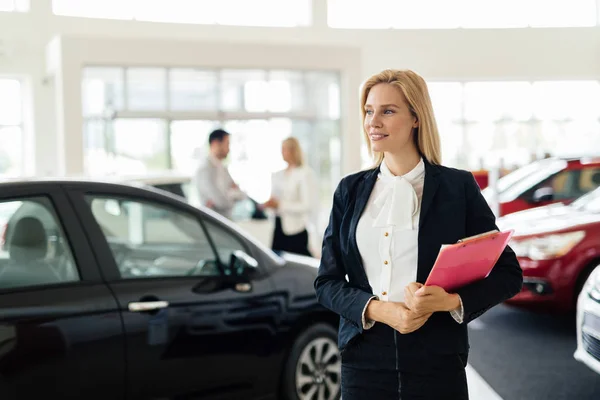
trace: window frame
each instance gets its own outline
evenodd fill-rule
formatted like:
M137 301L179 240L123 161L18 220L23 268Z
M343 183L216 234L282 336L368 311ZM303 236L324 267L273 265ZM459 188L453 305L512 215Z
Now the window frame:
M129 108L128 93L128 70L137 67L126 65L89 65L83 67L83 86L87 70L92 78L106 69L111 76L120 76L120 81L104 80L124 89L121 93L122 99L115 98L111 100L123 105L122 109L114 110L106 108L104 113L90 114L82 114L84 129L84 170L91 175L98 175L95 165L105 165L99 162L91 164L93 153L98 152L105 157L109 155L125 158L125 155L111 148L110 142L116 141L115 120L160 120L164 126L166 166L162 171L175 170L191 174L193 170L177 166L177 148L174 144L174 124L183 121L201 121L214 124L214 127L225 127L230 124L266 121L268 128L280 120L290 120L291 134L300 135L293 130L304 124L310 127L309 131L316 131L323 134L314 136L309 148L303 148L308 164L314 171L317 176L332 177L330 187L319 187L319 196L324 208L328 207L337 181L343 177L344 154L340 154L339 158L331 160L331 165L321 162L316 162L309 157L313 154L318 154L323 147L319 141L326 133L328 142L336 140L332 146L343 148L345 139L342 130L342 71L321 69L244 68L212 67L189 67L145 65L144 68L163 70L166 76L165 105L164 110L133 110ZM255 73L268 83L281 81L285 76L290 84L290 95L292 99L294 90L299 90L294 84L302 85L301 90L305 96L302 109L296 109L292 103L289 111L270 111L266 102L267 111L261 112L248 111L245 107L245 90L239 95L240 109L228 110L221 104L226 82L240 83L242 87L253 80L247 77ZM171 109L171 81L172 71L183 71L210 72L216 78L214 91L216 106L215 110L202 110L180 111ZM268 197L264 187L253 186L247 189L248 182L241 182L242 188L259 201L266 201ZM141 168L151 169L143 160L130 158L135 164L130 169ZM274 170L260 169L268 175L286 166L281 158L281 165L273 166ZM315 98L323 99L323 107L315 108ZM315 89L326 87L326 97ZM239 81L235 81L238 72L242 77ZM82 96L83 107L87 99ZM204 142L203 154L208 145ZM235 142L231 148L235 154ZM328 132L335 132L331 137ZM88 142L96 145L87 146Z
M12 0L11 2L12 4L12 8L4 9L0 9L0 12L23 13L27 13L29 12L31 7L30 0Z
M446 165L469 170L488 169L499 167L511 170L543 160L547 152L559 158L567 158L591 155L585 146L581 145L566 149L556 145L552 132L548 127L556 127L562 131L572 130L571 126L582 125L585 130L588 124L592 124L591 132L596 132L596 128L600 121L600 111L592 117L573 114L563 118L540 116L538 112L542 103L537 103L540 84L555 83L561 84L570 90L581 90L582 85L589 84L590 93L595 93L600 97L600 79L542 80L488 80L464 79L446 80L434 79L426 81L429 87L434 87L432 99L443 149L449 143L459 142L463 145L472 145L468 139L469 133L475 131L476 124L488 124L494 130L490 141L495 142L494 136L512 138L506 140L499 146L492 143L491 149L486 152L485 157L468 156L462 153L445 154ZM467 119L468 99L466 95L466 85L473 83L484 84L517 84L530 86L524 91L530 93L532 113L526 120L524 116L508 115L497 115L486 120ZM453 100L461 105L454 109L453 115L444 115L440 118L437 117L438 110ZM511 194L500 201L512 201L515 197ZM448 88L444 93L444 87Z

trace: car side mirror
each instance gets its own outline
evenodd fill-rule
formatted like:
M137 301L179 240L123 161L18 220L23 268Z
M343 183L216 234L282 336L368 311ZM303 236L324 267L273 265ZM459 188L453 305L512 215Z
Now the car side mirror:
M236 250L231 254L229 266L229 271L232 276L240 278L244 280L248 280L252 278L255 274L257 270L258 266L258 262L254 258L250 256L246 253L240 250Z
M548 187L543 187L545 188L540 188L534 191L534 192L532 196L532 202L535 203L550 201L554 200L554 193L552 188Z

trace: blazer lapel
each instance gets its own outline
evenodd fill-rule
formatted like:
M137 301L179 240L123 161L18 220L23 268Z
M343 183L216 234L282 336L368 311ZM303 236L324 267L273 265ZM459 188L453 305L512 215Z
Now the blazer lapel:
M431 206L436 192L439 185L439 178L438 176L439 172L438 168L434 165L430 164L424 157L425 172L423 193L422 198L421 205L421 209L419 219L419 229L421 230L427 214Z
M425 168L424 188L421 205L421 210L419 220L418 247L417 276L417 282L423 283L425 282L430 271L422 262L427 258L423 255L432 250L428 247L428 243L425 231L424 226L428 212L431 208L435 195L439 185L439 170L436 166L432 165L424 158Z
M350 224L349 236L350 245L349 247L353 254L359 267L364 275L364 280L368 283L361 256L358 247L356 237L356 229L361 216L364 211L372 191L376 182L379 169L377 167L365 175L361 183L357 186L356 200Z

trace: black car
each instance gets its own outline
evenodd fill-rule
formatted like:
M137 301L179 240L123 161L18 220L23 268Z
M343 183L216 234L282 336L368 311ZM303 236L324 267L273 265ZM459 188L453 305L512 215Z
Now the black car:
M201 210L187 204L178 197L158 190L98 182L43 181L0 184L0 230L4 242L0 254L0 399L276 399L339 399L341 359L336 345L338 318L317 303L313 287L318 263L315 259L289 255L279 257L239 231L235 226L209 210Z

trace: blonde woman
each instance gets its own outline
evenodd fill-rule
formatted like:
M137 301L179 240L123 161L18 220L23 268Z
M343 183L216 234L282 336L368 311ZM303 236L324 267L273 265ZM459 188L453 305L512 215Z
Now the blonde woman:
M459 239L496 229L495 219L470 172L441 166L440 141L427 87L422 77L410 70L386 70L369 78L362 87L361 108L365 139L376 161L374 168L345 177L336 189L329 225L324 235L322 256L315 287L320 303L340 315L339 344L342 360L342 396L343 400L430 399L468 399L465 370L469 348L466 324L521 290L522 272L513 251L508 246L486 279L449 293L439 287L423 285L443 244L455 243Z
M312 172L303 162L302 150L299 141L293 136L282 141L282 158L288 164L287 168L274 174L272 178L272 196L262 207L275 209L276 213L275 227L274 231L272 249L277 252L287 252L310 256L311 254L308 247L308 234L307 227L312 210L315 206L312 193L314 189L311 184Z

